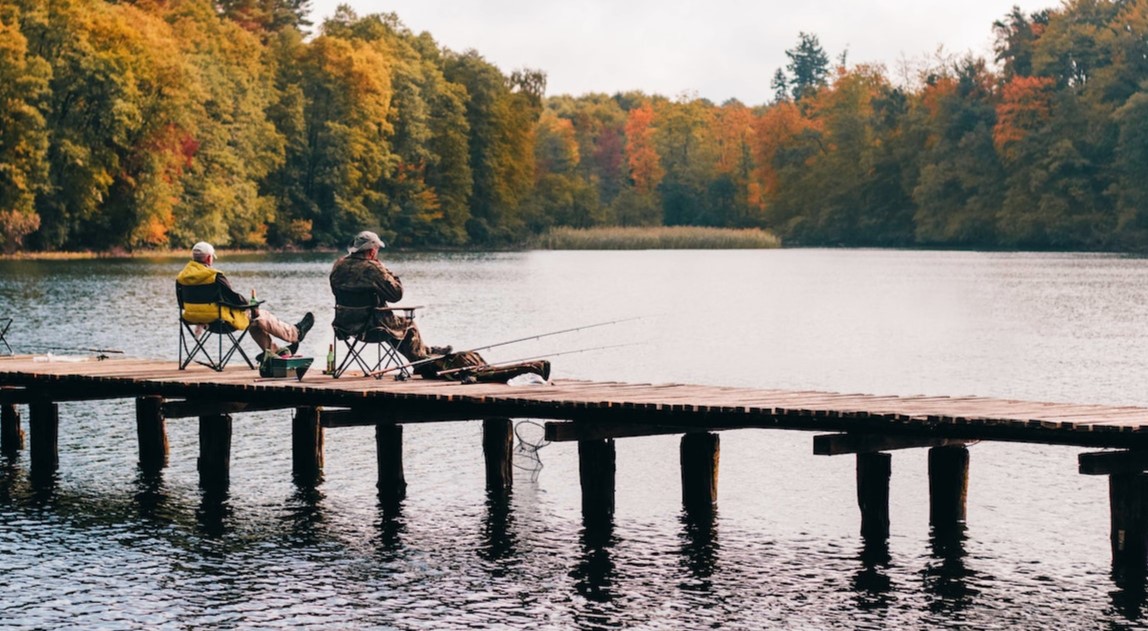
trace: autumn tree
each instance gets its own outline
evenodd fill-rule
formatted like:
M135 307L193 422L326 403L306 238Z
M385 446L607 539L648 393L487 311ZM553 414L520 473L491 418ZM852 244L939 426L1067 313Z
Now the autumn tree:
M1033 64L1034 44L1047 27L1049 18L1049 11L1039 11L1027 16L1018 6L1014 6L1006 17L993 23L995 60L1003 65L1003 75L1006 80L1016 76L1028 76L1032 74Z
M131 5L115 5L89 0L60 0L46 14L28 14L24 27L31 51L53 64L47 121L52 130L49 154L51 188L36 201L42 221L40 230L31 237L35 248L96 248L148 246L166 243L175 204L182 192L181 172L187 162L182 141L190 124L187 105L196 84L170 26L155 15Z
M265 36L287 29L295 29L300 30L311 25L307 18L311 10L311 0L213 0L221 14L247 31Z
M919 121L924 133L924 144L919 157L919 177L912 193L916 209L914 217L916 242L923 244L946 244L956 246L986 246L994 243L996 216L1003 200L1002 170L994 147L992 134L995 123L994 80L983 60L966 57L951 67L939 69L929 80L916 105L921 109Z
M625 127L625 152L633 188L620 195L614 207L614 214L619 225L655 225L661 223L662 212L657 194L657 189L665 175L655 141L655 112L652 104L648 101L629 111Z
M716 110L710 120L711 129L707 133L714 143L714 176L706 187L706 201L718 225L744 227L754 226L760 223L751 210L751 197L756 197L756 192L751 192L750 184L755 165L753 154L754 116L750 109L736 100L731 100Z
M795 102L811 95L827 84L830 73L829 57L822 47L816 35L800 32L798 44L793 48L784 51L789 60L786 66L787 73L782 81L782 75L775 75L773 82L774 90L788 89L790 95Z
M36 211L35 201L45 191L48 177L48 130L43 112L48 97L51 67L45 59L29 54L27 40L18 28L22 13L20 6L0 1L0 236L0 251L11 252L21 246L25 237L40 228L40 217Z
M1148 90L1133 95L1113 115L1119 127L1119 137L1116 155L1117 179L1113 187L1116 199L1118 241L1122 246L1140 249L1148 248L1148 178L1143 177L1148 171Z
M388 137L392 132L389 116L393 93L390 61L378 46L361 40L323 34L306 46L298 49L296 57L283 67L288 82L301 87L302 127L289 142L282 172L271 176L280 185L276 192L288 218L298 221L311 222L314 243L341 243L360 229L380 227L382 211L389 202L377 185L395 160ZM331 20L329 27L336 32L358 17L344 6Z
M444 56L444 74L448 80L464 86L467 92L466 117L468 128L469 164L473 179L473 190L470 218L466 226L470 239L482 243L502 243L514 241L522 236L525 226L519 206L533 184L533 127L540 113L536 91L539 87L537 73L524 72L513 82L473 50L462 54L451 53Z

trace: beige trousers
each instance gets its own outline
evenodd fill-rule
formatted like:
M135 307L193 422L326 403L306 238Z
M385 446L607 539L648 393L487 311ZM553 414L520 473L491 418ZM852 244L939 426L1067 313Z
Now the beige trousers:
M264 309L253 310L254 319L250 322L248 330L252 338L262 350L267 351L273 347L271 338L274 337L289 343L297 342L299 338L298 328L293 324L282 321L270 312Z

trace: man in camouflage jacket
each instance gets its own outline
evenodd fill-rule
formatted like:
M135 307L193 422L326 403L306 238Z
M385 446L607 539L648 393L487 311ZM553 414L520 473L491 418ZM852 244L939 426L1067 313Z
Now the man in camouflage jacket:
M356 235L346 256L336 261L329 277L331 288L336 297L336 312L333 324L337 337L343 339L352 335L366 341L381 341L371 336L383 335L386 341L397 345L397 350L412 363L434 357L416 366L416 371L421 377L471 381L505 381L525 373L539 374L544 380L549 378L550 362L543 360L505 365L490 365L474 351L452 353L452 347L426 347L416 326L410 318L380 309L402 298L403 290L399 277L388 270L377 258L378 250L385 245L375 232L365 231ZM374 294L367 304L346 304L354 300L344 292L354 292L360 295ZM448 371L445 375L439 375L439 371Z
M371 331L387 338L408 361L415 362L431 356L449 353L451 347L426 347L413 320L394 312L378 310L402 299L403 291L401 280L377 259L378 251L384 244L375 232L365 231L356 235L346 256L336 261L328 279L337 302L333 324L337 336L342 340L351 335L361 338L363 331ZM339 305L340 292L373 292L376 299L373 307ZM367 335L367 341L380 341Z

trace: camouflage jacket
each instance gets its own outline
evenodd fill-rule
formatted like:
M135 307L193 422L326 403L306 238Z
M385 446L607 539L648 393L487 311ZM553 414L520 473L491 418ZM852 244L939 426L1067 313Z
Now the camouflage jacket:
M370 260L356 254L351 254L336 261L329 276L330 286L336 297L336 307L333 325L337 336L344 340L349 335L361 336L366 332L382 333L396 341L403 339L412 324L408 318L377 309L401 299L403 294L401 280L377 260ZM374 295L369 304L348 299L345 292L356 292L360 297Z

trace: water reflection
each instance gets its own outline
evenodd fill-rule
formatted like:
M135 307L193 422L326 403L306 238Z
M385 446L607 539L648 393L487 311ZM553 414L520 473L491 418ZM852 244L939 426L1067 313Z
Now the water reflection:
M162 474L157 472L148 472L140 470L137 474L134 484L136 491L134 495L135 504L140 518L149 521L171 521L172 511L170 495L165 487Z
M929 606L933 612L950 614L959 612L969 607L978 591L968 583L973 574L965 562L966 555L965 544L967 536L967 529L965 523L955 523L942 526L932 526L930 533L931 559L927 562L923 572L925 588L934 597Z
M23 474L23 469L18 466L18 460L14 458L5 458L0 459L0 503L7 505L14 503L15 498L26 485L26 481Z
M1144 616L1144 610L1148 600L1148 591L1145 584L1144 571L1130 571L1118 569L1114 567L1112 577L1117 589L1110 591L1109 595L1112 607L1119 616L1127 621L1134 622L1140 621Z
M1111 577L1116 589L1111 591L1109 595L1114 609L1119 612L1121 616L1130 621L1140 620L1144 615L1144 608L1148 601L1148 579L1146 575L1147 569L1144 558L1134 554L1117 554L1113 553L1111 569Z
M34 466L28 474L28 480L31 492L29 498L32 505L40 507L49 505L55 500L59 475L56 470L38 470Z
M392 558L401 551L403 544L403 536L406 530L406 524L404 519L402 502L380 495L379 502L379 519L376 525L380 550L384 557Z
M221 537L235 528L232 522L233 511L229 501L229 493L225 490L207 490L202 492L201 502L196 512L196 519L199 530L206 536L216 538Z
M291 545L298 548L313 546L322 542L328 538L327 527L328 520L323 503L325 499L325 494L316 488L308 486L301 486L296 488L294 492L287 501L283 518L287 526Z
M499 489L488 490L486 497L486 516L482 530L482 543L479 549L479 556L486 561L491 562L501 561L514 557L517 552L517 538L513 531L514 517L510 505L510 492ZM496 574L501 575L501 570L495 570Z
M887 537L865 537L858 555L860 567L853 577L851 585L855 595L854 602L860 610L879 610L888 608L892 601L891 595L893 584L889 574L891 557Z
M682 529L679 537L681 541L681 566L685 573L691 580L679 585L684 590L708 593L712 591L712 577L717 570L717 560L720 547L716 536L716 510L708 511L683 511L680 518Z
M616 542L613 533L613 523L611 519L587 524L580 533L580 555L569 576L574 580L575 593L586 600L585 606L576 612L576 618L582 628L619 628L624 625L618 621L613 603L619 597L615 592L618 577L612 553Z

